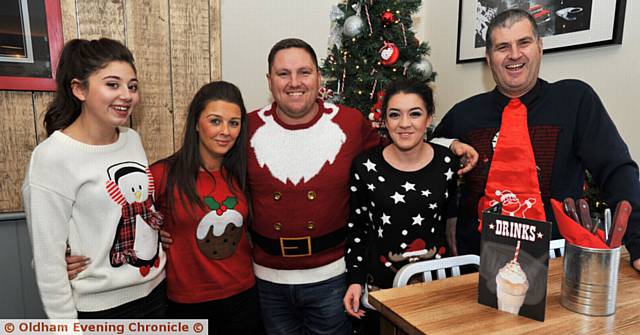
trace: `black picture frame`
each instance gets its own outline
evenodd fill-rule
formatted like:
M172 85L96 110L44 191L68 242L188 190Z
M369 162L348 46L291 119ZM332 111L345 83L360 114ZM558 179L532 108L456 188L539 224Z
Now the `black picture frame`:
M484 60L485 51L484 36L489 21L499 13L509 8L520 8L528 10L537 19L539 31L544 41L544 53L615 44L622 44L626 4L626 0L473 0L459 0L458 29L457 42L456 63L464 63Z

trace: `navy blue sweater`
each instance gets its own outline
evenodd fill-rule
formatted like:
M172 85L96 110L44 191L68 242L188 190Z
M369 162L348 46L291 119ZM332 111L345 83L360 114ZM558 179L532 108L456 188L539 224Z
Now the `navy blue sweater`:
M588 84L577 80L563 80L553 84L538 78L537 86L520 98L528 110L528 125L537 167L542 196L548 220L555 222L549 202L550 198L561 200L567 197L582 198L586 169L592 174L601 191L601 195L612 210L621 199L629 200L633 208L624 240L632 261L640 257L640 182L637 165L632 159L628 149L598 96ZM455 105L443 118L433 134L437 137L457 138L473 146L480 154L478 166L466 175L459 207L457 232L458 236L458 250L462 253L479 253L480 236L477 230L477 203L483 193L493 153L492 142L500 127L503 109L510 99L496 90L474 96ZM559 237L555 223L554 236Z

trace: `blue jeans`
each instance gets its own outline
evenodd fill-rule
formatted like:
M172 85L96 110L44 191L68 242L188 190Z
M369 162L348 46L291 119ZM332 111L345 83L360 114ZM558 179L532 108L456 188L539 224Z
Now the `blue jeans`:
M262 315L266 333L270 335L292 335L299 334L304 335L308 334L319 335L346 335L351 333L351 325L347 318L343 305L343 300L346 290L346 275L344 274L317 283L292 285L278 284L258 279L258 286Z

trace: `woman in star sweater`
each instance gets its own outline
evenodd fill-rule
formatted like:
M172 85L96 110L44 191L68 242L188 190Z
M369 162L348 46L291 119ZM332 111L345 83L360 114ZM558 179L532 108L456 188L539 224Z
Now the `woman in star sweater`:
M161 318L165 316L164 265L166 259L158 241L159 217L153 207L153 181L147 168L147 159L139 136L135 131L124 126L129 120L130 113L139 101L138 82L132 54L124 45L111 39L89 40L74 39L68 42L63 49L57 71L57 91L54 99L48 108L44 120L48 138L34 149L26 172L22 193L33 250L36 278L45 311L49 318ZM68 252L73 255L86 255L92 260L75 279L68 279L64 255Z
M401 80L393 83L385 90L382 109L382 119L388 131L391 142L388 146L371 150L356 158L352 164L350 188L351 193L350 206L351 212L346 243L347 279L349 286L343 302L347 313L360 319L365 313L359 304L366 284L368 288L391 288L396 272L406 263L443 257L456 253L455 248L456 179L457 161L448 148L424 142L424 135L432 120L434 109L432 92L429 86L415 80ZM377 317L373 311L367 311L366 326L372 334L377 332Z
M260 334L262 330L257 291L252 265L251 248L247 234L247 227L250 210L246 179L247 115L241 94L237 87L227 82L219 81L204 85L196 94L190 104L185 126L183 144L175 154L152 165L151 170L157 182L158 208L165 217L163 228L172 242L167 251L167 290L169 301L168 313L170 318L209 319L209 334Z

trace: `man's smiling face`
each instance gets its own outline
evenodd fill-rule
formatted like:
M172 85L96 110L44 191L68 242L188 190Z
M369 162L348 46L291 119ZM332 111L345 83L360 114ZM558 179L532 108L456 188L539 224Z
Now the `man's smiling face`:
M493 46L486 57L499 91L509 97L514 98L520 97L525 94L534 87L538 77L542 55L542 40L536 37L529 21L525 19L514 22L509 26L496 28L492 33Z
M321 84L321 76L310 54L304 49L294 47L280 50L276 53L269 73L267 77L270 89L274 99L276 102L279 115L284 122L292 124L296 124L305 123L313 119L318 109L316 102L318 95L318 91Z

